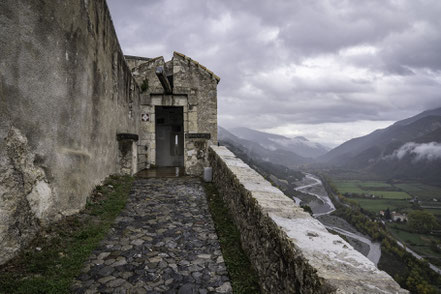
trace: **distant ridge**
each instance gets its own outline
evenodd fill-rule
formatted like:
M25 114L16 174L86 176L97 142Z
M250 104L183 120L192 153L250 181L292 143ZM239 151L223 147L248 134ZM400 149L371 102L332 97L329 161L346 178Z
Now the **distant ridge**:
M306 137L300 136L294 138L290 138L283 136L254 130L248 128L240 127L231 129L230 132L236 136L243 139L254 142L269 150L283 150L295 153L303 157L308 158L315 158L328 152L329 148L322 145L318 143L309 141Z
M221 144L240 150L244 153L249 157L255 160L266 162L270 162L276 164L283 165L289 168L295 168L311 161L310 159L300 156L296 153L281 149L270 150L263 147L259 144L255 142L248 140L240 138L233 134L229 131L224 128L219 126L218 129L218 139Z
M432 181L438 181L441 185L441 156L439 160L436 153L441 151L441 144L438 152L438 143L441 143L441 106L440 108L428 110L409 118L399 121L384 129L376 130L368 135L352 139L338 146L316 160L328 166L340 167L352 169L361 169L373 172L388 178L425 179ZM433 152L430 156L422 157L417 153L427 149L425 152ZM409 145L411 141L416 145ZM435 144L427 145L431 142ZM405 157L400 155L405 153Z

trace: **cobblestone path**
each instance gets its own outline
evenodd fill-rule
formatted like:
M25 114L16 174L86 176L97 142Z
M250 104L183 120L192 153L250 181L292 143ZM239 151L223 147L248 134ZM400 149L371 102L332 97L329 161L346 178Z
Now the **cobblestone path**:
M110 233L90 257L82 273L75 281L73 291L77 293L204 293L232 293L231 287L207 203L204 190L199 179L186 177L180 178L157 178L136 180L126 207L116 221Z

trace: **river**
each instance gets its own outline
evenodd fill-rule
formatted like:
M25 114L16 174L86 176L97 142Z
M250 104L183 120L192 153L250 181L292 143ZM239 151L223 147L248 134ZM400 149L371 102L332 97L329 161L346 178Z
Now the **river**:
M377 265L381 255L381 248L380 243L373 242L357 231L345 221L337 217L333 217L333 222L331 223L326 219L322 217L330 214L335 211L335 207L325 189L321 180L313 174L305 173L305 177L301 181L296 183L298 185L295 190L313 197L316 199L302 199L295 197L295 200L298 205L302 201L306 202L311 208L313 212L313 216L317 218L330 230L332 230L340 234L359 241L366 245L369 248L366 253L358 248L357 249L376 265Z
M350 232L337 227L325 225L327 229L329 229L346 236L360 241L360 242L364 243L369 246L369 250L366 256L369 260L370 260L377 266L381 256L381 244L377 242L373 242L367 238L364 237L360 235L353 233Z
M305 173L305 178L301 181L306 183L302 185L295 188L295 190L315 197L323 204L321 205L314 205L315 207L311 207L313 211L313 216L317 216L329 214L335 211L335 207L328 195L320 179L313 175L309 173Z

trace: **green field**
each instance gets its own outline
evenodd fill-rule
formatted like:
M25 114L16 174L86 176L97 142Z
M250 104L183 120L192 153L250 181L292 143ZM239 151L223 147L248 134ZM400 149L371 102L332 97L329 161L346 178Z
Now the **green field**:
M408 210L412 209L412 204L407 201L402 200L386 199L376 199L354 198L350 198L350 200L356 202L362 208L373 213L378 214L380 210L386 210L388 207L392 211L397 211ZM441 207L438 209L423 209L433 214L437 218L440 223L441 221Z
M439 187L427 185L419 183L400 183L393 186L395 186L411 195L411 196L420 198L419 199L419 200L426 201L430 201L434 198L441 201L441 188Z
M358 203L360 207L373 213L378 214L380 210L386 210L388 207L391 211L398 210L407 209L411 208L411 204L407 201L394 199L375 199L355 198L350 198L351 200L356 202Z
M346 193L364 195L374 195L379 198L390 199L410 199L411 197L408 193L400 188L390 184L383 181L371 181L349 180L338 180L334 182L336 186L340 193L344 194Z
M389 229L397 239L401 241L406 243L408 245L415 246L419 246L430 245L430 240L432 239L430 236L413 233L407 231L401 230L399 226L395 224L387 226ZM404 228L405 228L405 225L400 226ZM424 239L421 238L424 237ZM429 242L429 244L426 243Z
M441 216L441 207L438 209L423 209L428 212L429 212L435 216L435 217L440 218Z
M362 208L373 213L378 214L380 210L385 210L388 208L392 211L400 211L412 209L412 204L407 200L416 197L423 202L419 204L426 210L433 214L441 223L441 187L428 185L416 182L398 183L390 183L383 181L345 180L335 180L333 182L341 194L349 193L350 194L357 194L360 196L349 196L348 198L357 203ZM374 198L359 197L362 195L373 195L377 196ZM440 207L438 208L424 208L427 207ZM439 201L433 201L434 198Z
M432 236L425 234L421 234L410 232L406 230L406 225L402 224L389 224L387 227L394 237L404 243L417 253L425 257L430 261L436 264L440 264L441 260L441 254L439 250L434 250L430 243L433 242L439 244L440 240L439 236Z

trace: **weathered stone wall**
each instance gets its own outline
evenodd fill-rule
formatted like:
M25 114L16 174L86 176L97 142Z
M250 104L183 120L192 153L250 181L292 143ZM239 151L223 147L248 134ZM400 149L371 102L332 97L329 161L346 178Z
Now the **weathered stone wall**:
M138 135L134 134L117 134L118 144L118 170L120 174L129 175L134 175L138 170L138 154L137 145Z
M203 167L208 165L208 147L213 144L217 144L217 85L219 78L206 68L190 58L182 54L175 52L172 59L173 69L173 80L174 92L187 94L188 110L188 118L187 127L188 133L211 133L211 140L195 139L187 139L185 142L185 150L184 157L186 164L186 172L190 174L200 175L203 171Z
M151 93L162 93L163 89L160 82L155 73L156 67L165 65L164 57L150 58L144 58L140 57L126 56L126 60L138 85L141 86L144 84L144 88L141 92L141 98L140 113L149 115L149 121L141 121L139 129L140 140L138 147L138 165L140 169L147 168L156 163L155 152L156 148L155 135L155 103L161 106L162 100L162 94L152 102L152 97Z
M147 62L151 60L152 58L141 57L128 55L125 55L126 61L130 69L140 66L142 64Z
M241 233L241 242L259 276L262 290L266 293L407 293L386 273L377 269L374 264L340 237L329 233L319 221L313 218L279 190L274 187L259 174L239 159L225 147L211 146L209 152L209 160L213 170L213 180L228 206Z
M212 144L217 144L217 85L220 79L214 73L190 58L182 54L174 52L172 60L165 62L164 57L147 58L131 56L126 56L127 61L139 86L144 85L144 90L141 94L141 113L149 114L149 121L141 123L140 130L139 156L138 161L140 166L144 166L141 160L146 163L145 167L156 164L155 121L155 106L182 106L184 117L184 133L211 133L211 139L191 138L185 138L184 147L184 162L186 174L197 175L202 174L203 167L207 165L208 147ZM166 74L172 76L172 93L165 93L160 81L154 71L160 66L165 69Z
M75 212L84 206L88 195L95 185L111 173L118 172L118 151L117 133L138 133L140 93L121 51L105 0L87 1L49 1L4 0L0 2L0 210L0 264L9 258L32 238L41 224Z

